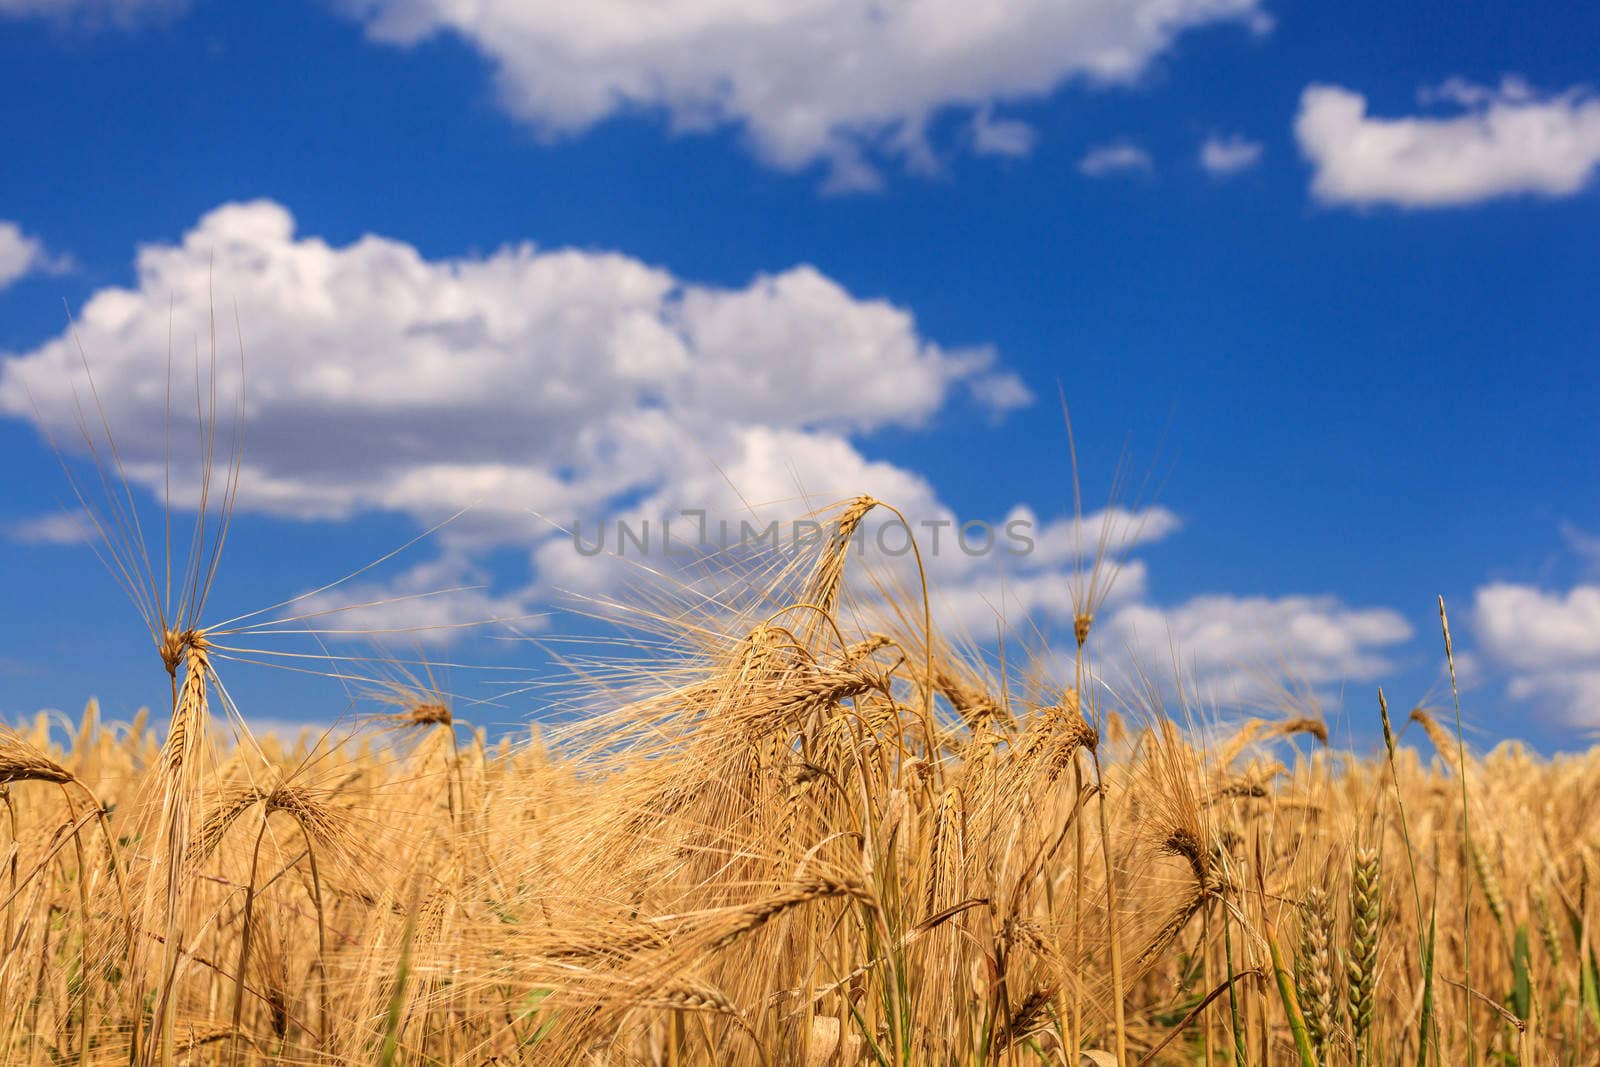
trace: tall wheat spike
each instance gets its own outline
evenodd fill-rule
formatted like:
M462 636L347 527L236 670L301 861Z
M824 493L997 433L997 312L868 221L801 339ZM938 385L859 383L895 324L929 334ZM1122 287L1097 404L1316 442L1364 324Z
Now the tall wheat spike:
M1346 1009L1356 1064L1369 1062L1369 1042L1374 1014L1382 907L1380 894L1381 865L1378 851L1371 847L1360 847L1352 855L1349 905L1349 948L1346 960Z

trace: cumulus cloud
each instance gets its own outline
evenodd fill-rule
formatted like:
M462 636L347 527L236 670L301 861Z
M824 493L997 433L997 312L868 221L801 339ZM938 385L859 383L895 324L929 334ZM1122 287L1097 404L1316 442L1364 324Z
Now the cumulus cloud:
M291 214L275 202L229 204L208 214L176 245L151 245L139 251L135 287L102 289L77 316L77 331L94 362L101 395L113 396L128 445L122 456L132 478L152 489L162 483L169 312L179 338L208 335L208 278L237 310L250 370L244 429L249 445L240 503L249 509L298 518L341 518L364 510L397 510L430 522L473 502L525 534L524 508L573 514L673 480L713 459L736 459L753 427L836 440L887 426L921 426L958 390L979 382L978 401L1011 407L1025 388L1008 380L987 348L947 349L922 337L910 312L880 300L857 298L811 267L801 266L731 289L694 284L622 254L514 246L481 258L429 261L405 243L370 235L341 248L295 232ZM0 377L0 409L30 419L29 386L51 434L66 443L76 438L72 388L82 375L73 343L64 334L6 362ZM223 396L237 389L238 366L225 355L220 368Z
M1146 175L1152 173L1154 168L1153 159L1145 149L1128 141L1120 141L1092 148L1079 160L1078 169L1084 175L1096 178L1124 175Z
M1231 135L1226 137L1216 136L1207 137L1201 146L1199 154L1200 166L1208 173L1216 177L1227 177L1250 169L1258 165L1263 155L1264 147L1261 142L1250 140L1239 135Z
M977 6L953 0L918 0L888 5L871 0L806 0L778 5L716 0L641 6L631 0L599 0L580 6L501 0L340 0L374 40L407 47L441 34L455 34L493 62L504 107L548 137L578 133L616 114L643 109L664 113L676 131L698 131L731 124L743 129L757 155L770 165L791 170L825 161L835 188L872 187L883 159L899 158L919 168L929 157L928 128L950 108L979 115L972 144L980 151L1019 155L1031 145L1031 133L1013 120L996 122L989 111L995 104L1043 97L1069 81L1104 85L1132 83L1188 29L1232 19L1257 30L1264 26L1258 0L1037 0Z
M1312 85L1303 92L1294 128L1300 147L1313 166L1312 194L1323 203L1359 205L1388 204L1417 208L1457 206L1518 194L1558 197L1574 195L1589 184L1600 164L1600 99L1584 87L1557 94L1541 94L1518 79L1509 78L1493 89L1456 80L1423 94L1424 103L1446 105L1453 114L1386 118L1369 115L1367 99L1356 91L1333 85Z
M477 258L428 260L406 243L371 235L341 247L298 233L282 205L259 201L218 207L177 242L141 248L132 287L100 289L79 311L75 330L91 360L130 479L156 495L164 492L169 326L180 340L209 337L211 280L230 319L236 306L248 383L241 412L245 449L237 504L242 510L307 521L395 511L427 526L468 508L439 538L459 568L494 546L529 546L535 579L528 589L438 600L409 598L420 575L393 583L398 600L359 617L375 630L452 624L475 612L500 617L525 611L560 587L596 596L614 590L625 567L581 555L552 528L602 520L659 521L687 508L733 519L788 520L814 507L865 492L899 505L913 520L955 524L959 518L920 474L864 456L856 439L884 427L923 428L960 393L980 410L1001 414L1029 401L1029 389L986 348L950 349L923 337L910 311L856 296L811 267L799 266L733 289L696 284L622 254L513 246ZM38 422L65 448L77 441L76 401L88 395L74 340L63 333L0 368L0 411ZM1027 518L1039 550L1010 568L1011 590L1027 604L1052 602L1071 541L1062 520L1041 521L1021 504L1004 520ZM994 553L975 557L949 546L932 561L968 606L997 571ZM1171 514L1157 509L1117 518L1148 540L1177 525ZM216 369L225 422L239 388L240 364L225 350ZM196 503L197 470L178 462L173 495L180 506ZM381 598L365 588L339 590L340 602ZM37 539L52 532L38 523L19 532ZM1076 541L1095 545L1094 529Z
M1392 609L1351 607L1332 596L1241 597L1205 594L1168 609L1145 603L1130 604L1111 613L1099 632L1100 648L1107 654L1111 677L1131 675L1135 669L1158 681L1180 670L1191 692L1203 700L1232 704L1270 699L1276 691L1274 681L1289 671L1295 679L1319 688L1349 681L1373 681L1393 666L1386 652L1412 638L1412 627Z
M27 234L14 222L0 220L0 291L26 275L36 273L58 273L70 269L70 259L50 254L40 240Z
M1476 590L1472 622L1481 652L1509 674L1509 695L1515 699L1534 699L1558 710L1572 725L1600 726L1600 585L1577 585L1563 593L1517 583L1496 582Z

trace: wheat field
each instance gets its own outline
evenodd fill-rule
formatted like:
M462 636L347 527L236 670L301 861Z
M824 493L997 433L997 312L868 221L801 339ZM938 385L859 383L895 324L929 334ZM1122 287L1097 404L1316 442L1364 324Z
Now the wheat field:
M576 672L584 714L491 742L431 680L397 666L373 671L364 695L382 710L293 737L252 735L226 694L227 664L250 625L200 626L220 536L191 558L170 606L153 580L130 583L171 683L171 706L113 725L91 704L66 740L47 715L0 734L1 1047L6 1063L607 1064L1590 1064L1600 1061L1595 934L1600 756L1541 757L1516 744L1470 752L1450 706L1392 710L1374 693L1370 713L1385 742L1373 752L1337 751L1323 719L1301 707L1247 719L1208 716L1154 683L1120 690L1097 683L1093 614L1105 567L1084 578L1065 683L988 657L934 629L929 590L867 579L852 566L849 534L878 503L862 497L831 511L823 543L745 575L746 596L700 612L662 600L636 616L654 654L607 662L603 648ZM106 553L135 570L127 529L106 522Z

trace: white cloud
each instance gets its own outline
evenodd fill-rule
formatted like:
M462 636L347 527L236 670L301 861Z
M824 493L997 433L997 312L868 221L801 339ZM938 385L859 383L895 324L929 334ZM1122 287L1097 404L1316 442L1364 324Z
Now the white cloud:
M1510 195L1570 196L1585 188L1600 165L1600 100L1584 88L1542 96L1517 79L1508 78L1496 89L1454 81L1424 95L1424 101L1451 105L1457 114L1386 119L1369 115L1366 97L1343 87L1316 84L1305 89L1294 128L1301 148L1314 167L1312 194L1323 203L1365 205L1385 203L1409 207L1438 207L1462 205Z
M1085 516L1081 523L1070 520L1043 522L1027 507L1018 507L1006 518L1026 520L1032 530L1036 545L1032 554L1036 559L1048 563L1068 563L1081 558L1092 558L1101 545L1110 553L1163 540L1181 528L1181 519L1167 508L1156 506L1135 511L1119 507L1105 509Z
M1482 652L1509 673L1509 694L1515 699L1536 699L1559 709L1572 724L1600 727L1600 585L1578 585L1564 592L1550 592L1531 585L1497 582L1476 590L1472 625Z
M1600 574L1600 534L1591 533L1568 521L1562 521L1559 526L1560 535L1570 552L1577 557L1588 571Z
M1515 699L1530 699L1552 702L1564 711L1567 721L1574 725L1591 729L1600 727L1600 672L1600 666L1586 668L1578 667L1535 675L1519 675L1513 678L1508 693Z
M1027 406L1034 401L1034 394L1020 377L1009 371L976 376L969 381L968 387L974 399L997 420L1007 413Z
M70 260L65 257L51 255L39 240L24 233L16 223L0 219L0 291L21 278L33 273L60 273L70 268Z
M980 402L1013 407L1021 386L996 387L995 353L987 349L946 349L920 336L911 313L882 301L855 297L811 267L801 266L731 289L697 285L621 254L508 246L484 258L428 261L404 243L370 235L342 248L295 234L291 216L278 204L260 201L224 206L206 215L179 245L149 245L139 252L135 288L103 288L84 305L75 324L127 443L122 458L133 480L153 489L162 485L169 314L179 339L207 336L211 277L227 315L235 303L250 366L242 507L286 516L336 518L371 509L399 510L430 522L479 500L477 521L500 521L499 537L525 535L527 506L558 514L596 510L737 454L751 427L838 439L884 426L921 426L954 391L977 381ZM0 376L0 410L31 419L28 386L57 441L76 441L72 387L83 377L75 347L65 334L7 362ZM225 351L220 370L224 397L236 388L238 366Z
M0 0L0 17L43 17L93 27L109 25L124 27L146 20L171 16L188 8L188 0Z
M362 581L343 584L329 591L306 596L292 603L282 614L287 618L302 617L305 621L283 628L286 635L293 636L295 628L309 628L332 640L351 634L393 647L417 646L442 647L453 643L464 634L495 633L498 623L518 634L540 631L545 625L545 617L539 613L529 590L498 594L491 591L492 576L459 552L447 552L440 558L411 566L387 581ZM252 636L253 641L270 643L274 634L270 631Z
M1474 619L1479 637L1496 659L1513 667L1530 670L1562 666L1589 660L1600 661L1600 586L1577 586L1564 594L1550 593L1533 586L1497 582L1476 591Z
M1097 178L1119 175L1148 174L1153 171L1153 160L1146 150L1128 141L1120 141L1092 148L1079 160L1078 169L1084 175Z
M47 513L15 521L5 526L5 534L8 539L21 544L56 545L82 544L92 539L94 532L93 524L81 511Z
M1226 137L1216 136L1207 137L1201 146L1199 154L1200 166L1208 173L1216 177L1226 177L1248 170L1258 165L1262 157L1264 148L1261 142L1250 140L1239 135L1231 135Z
M209 291L230 319L236 305L247 370L239 508L294 519L340 519L368 512L399 512L424 525L471 508L439 537L451 565L471 569L490 546L527 546L534 566L531 586L442 599L402 600L356 615L363 627L389 629L521 613L559 588L608 595L628 569L579 555L548 523L659 519L696 506L738 522L749 503L769 522L866 491L901 507L915 523L958 519L921 475L862 455L856 437L887 426L922 427L964 389L980 409L1002 414L1030 400L1027 387L985 348L947 349L922 336L911 313L883 301L857 297L805 265L731 289L699 285L621 254L511 246L479 258L428 260L406 243L370 235L340 248L296 232L289 212L273 202L226 205L208 214L179 242L141 248L133 287L101 289L84 304L76 321L131 479L158 497L164 489L169 325L181 348L209 334ZM78 442L73 396L88 397L75 342L63 333L0 368L0 411L40 423L64 448ZM1038 550L1007 569L1008 596L1020 604L1056 603L1061 572L1075 559L1068 524L1042 521L1020 504L1009 516L1036 524ZM999 578L994 555L971 557L947 545L929 564L949 583L949 595L974 612ZM1170 513L1155 508L1137 516L1117 512L1114 526L1150 541L1177 526ZM414 572L387 586L339 589L339 603L408 594L433 573ZM228 343L217 368L224 421L237 394L240 369ZM195 502L195 469L178 462L173 496L181 506ZM1080 540L1092 550L1099 518Z
M973 145L981 151L1023 152L1032 138L1014 121L996 125L988 113L996 103L1041 98L1072 80L1098 85L1132 83L1189 28L1230 20L1261 29L1259 0L1023 0L999 5L975 5L957 0L909 0L886 5L876 0L675 0L642 6L633 0L597 0L580 6L503 0L340 0L375 40L407 46L447 32L467 41L493 62L505 108L547 136L572 135L620 113L643 109L664 112L675 130L694 132L732 124L743 128L760 159L790 171L824 160L835 189L873 187L880 160L899 157L919 169L930 156L927 131L939 114L951 108L980 114Z
M1166 609L1141 602L1114 611L1097 632L1101 655L1125 684L1134 667L1158 681L1172 676L1175 661L1193 695L1227 704L1263 699L1273 694L1272 680L1289 671L1294 678L1318 687L1375 679L1392 667L1385 650L1410 640L1413 629L1391 609L1350 607L1331 596L1241 597L1207 594Z
M793 524L811 509L865 493L896 507L913 529L941 625L982 638L993 636L997 620L1024 626L1026 620L1071 620L1070 580L1074 564L1092 558L1100 541L1124 551L1164 539L1181 524L1167 508L1111 509L1086 516L1080 526L1069 518L1044 520L1023 504L998 518L958 516L920 474L863 457L848 441L832 436L751 427L718 465L693 464L636 505L608 516L604 529L593 517L540 544L533 557L542 587L535 598L548 599L556 590L586 598L606 598L633 581L652 587L659 571L694 583L705 594L743 583L739 549L742 538L755 539L777 522L777 537L790 545L807 534ZM852 573L859 574L858 591L868 596L879 582L905 590L917 590L916 561L897 517L881 509L870 514L850 555ZM1116 581L1118 598L1131 598L1143 593L1145 570L1140 561L1129 561ZM677 551L705 557L679 569L662 544L663 519ZM704 532L699 518L684 511L704 512ZM618 523L632 532L625 540Z
M973 150L979 154L1018 157L1026 156L1031 152L1036 141L1036 130L1020 120L995 118L990 107L983 107L975 113L972 120L972 138Z

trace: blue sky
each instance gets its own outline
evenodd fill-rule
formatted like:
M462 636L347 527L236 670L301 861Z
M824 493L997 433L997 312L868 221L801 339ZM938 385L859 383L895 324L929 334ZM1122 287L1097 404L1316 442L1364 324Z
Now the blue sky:
M14 715L100 696L114 715L160 699L164 686L131 608L59 514L71 494L39 428L67 429L65 305L72 308L122 443L138 462L157 457L169 311L183 352L204 327L208 280L249 351L246 479L214 610L219 619L306 591L381 554L467 501L477 512L359 586L374 595L441 585L486 585L405 624L545 610L561 587L607 595L615 575L579 564L526 509L566 521L731 505L718 471L788 515L798 483L824 501L870 490L919 514L991 521L1025 513L1063 545L1072 488L1057 385L1070 401L1087 499L1098 507L1122 454L1149 484L1142 531L1103 634L1159 669L1173 641L1196 678L1225 700L1246 661L1286 655L1369 736L1376 684L1404 703L1436 686L1441 661L1434 596L1449 599L1474 722L1485 740L1516 734L1549 748L1579 745L1600 718L1600 301L1594 298L1600 152L1600 15L1563 4L1291 7L1245 0L1012 4L971 25L966 4L817 1L758 8L715 0L660 5L648 24L618 0L563 12L491 1L462 16L440 0L256 4L0 0L0 447L5 451L0 576L15 606L0 619L0 710ZM240 670L231 688L262 719L325 718L341 709L339 689L274 672ZM1008 578L1009 609L1060 630L1070 552L1043 550ZM952 559L941 573L961 624L984 633L995 561ZM428 656L545 670L524 645L469 637ZM501 723L538 711L538 692L483 712ZM561 614L531 626L552 637L584 626Z

